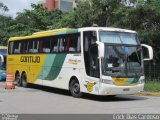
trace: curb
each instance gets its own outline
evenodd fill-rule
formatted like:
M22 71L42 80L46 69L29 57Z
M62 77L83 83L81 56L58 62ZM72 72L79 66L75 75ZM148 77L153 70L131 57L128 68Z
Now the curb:
M136 95L143 96L151 96L160 97L160 92L141 92Z

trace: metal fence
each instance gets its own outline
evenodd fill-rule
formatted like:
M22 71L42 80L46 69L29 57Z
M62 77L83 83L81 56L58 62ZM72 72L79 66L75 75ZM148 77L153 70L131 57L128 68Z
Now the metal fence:
M160 63L155 63L151 61L152 62L145 62L144 64L144 68L146 80L156 81L160 82Z

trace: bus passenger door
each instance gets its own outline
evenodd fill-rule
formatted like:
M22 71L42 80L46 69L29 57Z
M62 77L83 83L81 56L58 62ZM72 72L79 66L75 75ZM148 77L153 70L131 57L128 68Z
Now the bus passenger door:
M94 94L98 94L99 90L100 71L99 65L98 52L98 47L96 43L97 39L96 31L86 31L88 32L84 32L83 37L83 46L84 58L85 74L85 78L82 78L85 80L84 83L86 87L87 92L93 93Z

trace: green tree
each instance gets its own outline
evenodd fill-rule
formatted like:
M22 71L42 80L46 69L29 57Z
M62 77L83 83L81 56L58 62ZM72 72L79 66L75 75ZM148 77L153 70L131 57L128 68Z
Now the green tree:
M91 26L94 24L98 24L100 26L111 26L112 11L118 7L122 5L120 1L118 0L84 0L80 0L78 1L77 2L77 8L74 9L74 11L71 11L67 13L62 14L62 17L59 19L55 19L55 23L57 24L52 25L52 28L67 27L71 27L75 28Z
M15 25L14 23L13 25L9 27L9 31L13 33L13 32L17 34L13 35L15 36L28 35L33 33L34 32L45 30L49 29L52 24L55 24L53 23L54 19L58 19L62 13L62 12L56 9L52 10L53 11L48 11L47 9L42 7L42 5L38 4L39 5L31 4L32 9L30 10L25 9L23 12L21 12L17 13L17 16L14 21Z
M7 37L8 34L7 34L6 30L8 26L12 20L12 18L8 16L5 16L4 13L9 11L8 7L2 3L0 3L0 12L1 10L0 15L0 45L6 45L6 41Z
M160 47L157 45L159 44L159 40L158 36L160 36L160 1L158 0L151 0L153 1L140 2L135 6L137 7L121 7L120 9L116 9L112 18L113 26L118 27L130 29L135 30L139 33L139 37L142 43L144 43L148 44L152 46L154 50L154 61L156 62L160 62L160 57L159 59L160 53Z
M2 3L0 1L0 9L2 13L5 12L9 11L8 7Z

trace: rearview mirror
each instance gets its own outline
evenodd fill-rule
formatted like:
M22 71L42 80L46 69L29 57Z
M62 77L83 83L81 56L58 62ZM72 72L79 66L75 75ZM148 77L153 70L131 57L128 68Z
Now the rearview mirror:
M96 40L96 44L98 45L98 51L99 55L98 53L98 58L104 58L104 49L105 51L104 43L97 41Z
M151 46L145 44L141 44L141 46L147 48L149 54L149 58L144 58L144 61L152 60L153 58L153 50Z

